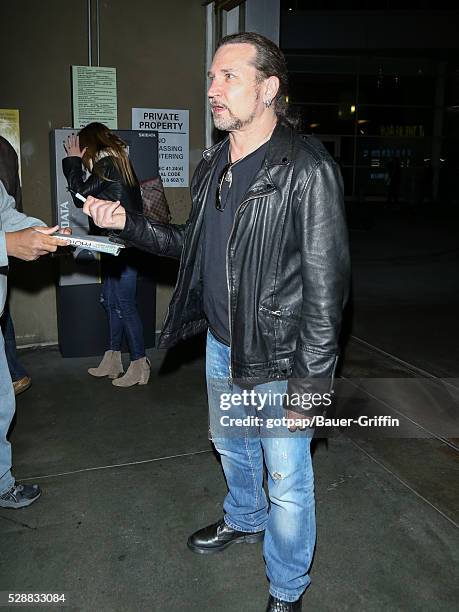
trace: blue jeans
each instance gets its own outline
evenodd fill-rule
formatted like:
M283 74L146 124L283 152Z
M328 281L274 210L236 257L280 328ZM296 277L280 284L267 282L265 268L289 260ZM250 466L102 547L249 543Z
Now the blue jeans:
M1 325L4 338L6 356L11 377L13 381L19 380L25 376L27 376L27 372L18 360L17 357L15 332L13 323L9 309L8 304L6 304L1 320Z
M312 559L316 538L314 481L310 449L311 433L290 432L285 425L276 426L275 420L285 416L281 401L271 394L284 394L287 388L287 381L275 381L256 386L253 390L258 394L264 394L268 401L260 412L259 406L243 404L234 397L244 391L229 379L230 348L221 343L209 332L207 337L206 372L209 407L210 431L214 445L220 456L229 491L224 501L225 522L234 529L246 532L265 530L264 551L267 575L270 582L270 593L275 597L290 602L298 599L310 583L308 572ZM221 424L231 418L262 417L265 426L248 425L228 427ZM267 480L270 504L267 500L263 485L263 458L267 469ZM222 397L228 400L228 394L232 394L229 407L221 402ZM272 423L272 428L265 427L269 419Z
M11 446L6 437L15 411L15 397L11 378L5 353L3 335L0 328L0 495L9 489L14 483L14 479L11 473L12 457Z
M130 256L123 256L116 257L104 258L102 268L104 277L101 296L101 302L107 313L109 328L109 350L120 351L122 346L123 337L125 333L132 361L144 357L145 353L143 327L137 307L136 295L137 287L137 267L130 262Z

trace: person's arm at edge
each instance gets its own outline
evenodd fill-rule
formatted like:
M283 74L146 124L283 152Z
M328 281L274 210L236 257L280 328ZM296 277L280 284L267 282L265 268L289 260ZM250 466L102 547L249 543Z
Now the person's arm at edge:
M8 256L15 255L12 251L14 249L13 244L18 232L29 229L42 227L48 229L46 225L42 220L28 216L16 210L14 198L7 193L2 181L0 181L0 210L2 230L0 230L0 267L8 266ZM36 237L43 241L43 245L53 242L57 245L65 245L66 243L53 238L50 242L47 237ZM46 252L52 252L46 246L45 248ZM56 226L53 230L58 230ZM45 254L40 250L41 254Z

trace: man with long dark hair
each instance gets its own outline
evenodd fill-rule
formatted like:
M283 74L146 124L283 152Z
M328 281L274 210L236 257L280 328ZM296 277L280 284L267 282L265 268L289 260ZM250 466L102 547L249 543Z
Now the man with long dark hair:
M310 582L308 573L315 545L315 512L314 485L310 448L314 416L328 404L337 357L342 311L348 294L349 260L344 213L342 180L337 165L317 140L300 138L293 129L287 106L287 70L284 56L276 45L256 33L242 33L223 38L218 47L208 74L210 81L208 95L216 128L228 132L229 137L204 152L191 184L192 210L186 225L160 225L119 209L118 204L88 199L84 209L99 226L122 230L120 236L143 249L168 257L182 257L178 280L158 346L166 347L208 328L206 368L212 441L220 455L228 487L222 519L190 536L187 544L194 553L215 554L235 543L254 543L264 539L264 554L270 589L267 611L301 610L301 597ZM263 489L263 460L267 468L269 503Z

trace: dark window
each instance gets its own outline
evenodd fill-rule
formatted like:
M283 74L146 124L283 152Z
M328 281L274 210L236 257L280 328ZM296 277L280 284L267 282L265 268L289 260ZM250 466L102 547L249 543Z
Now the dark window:
M298 10L305 11L309 10L328 11L355 11L362 10L369 11L374 10L379 11L396 10L394 11L407 10L457 10L454 4L447 0L355 0L346 1L338 0L281 0L281 9L285 11L293 11Z
M434 80L432 77L414 76L403 76L396 72L388 73L382 71L372 75L361 75L359 82L359 103L369 104L400 105L432 106L434 103Z
M350 105L341 107L338 105L301 105L294 108L300 114L301 120L301 131L305 133L330 134L340 134L353 135L354 131L354 115L351 111Z
M389 107L367 106L359 106L357 114L357 135L373 135L382 136L388 138L421 138L430 137L432 130L433 110L411 107Z
M301 103L330 103L341 104L346 103L351 104L355 104L356 83L355 75L316 74L306 73L290 73L289 78L289 98L292 103L296 104Z

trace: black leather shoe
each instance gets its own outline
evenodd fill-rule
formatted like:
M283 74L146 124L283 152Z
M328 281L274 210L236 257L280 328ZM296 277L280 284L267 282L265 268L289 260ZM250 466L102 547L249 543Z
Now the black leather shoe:
M193 552L201 554L211 554L223 551L232 544L239 543L255 543L263 540L264 535L264 531L252 533L244 532L235 530L228 526L223 519L196 532L188 538L187 545Z
M289 602L278 599L270 595L269 598L267 607L265 612L301 612L302 607L301 604L301 598L294 602Z

